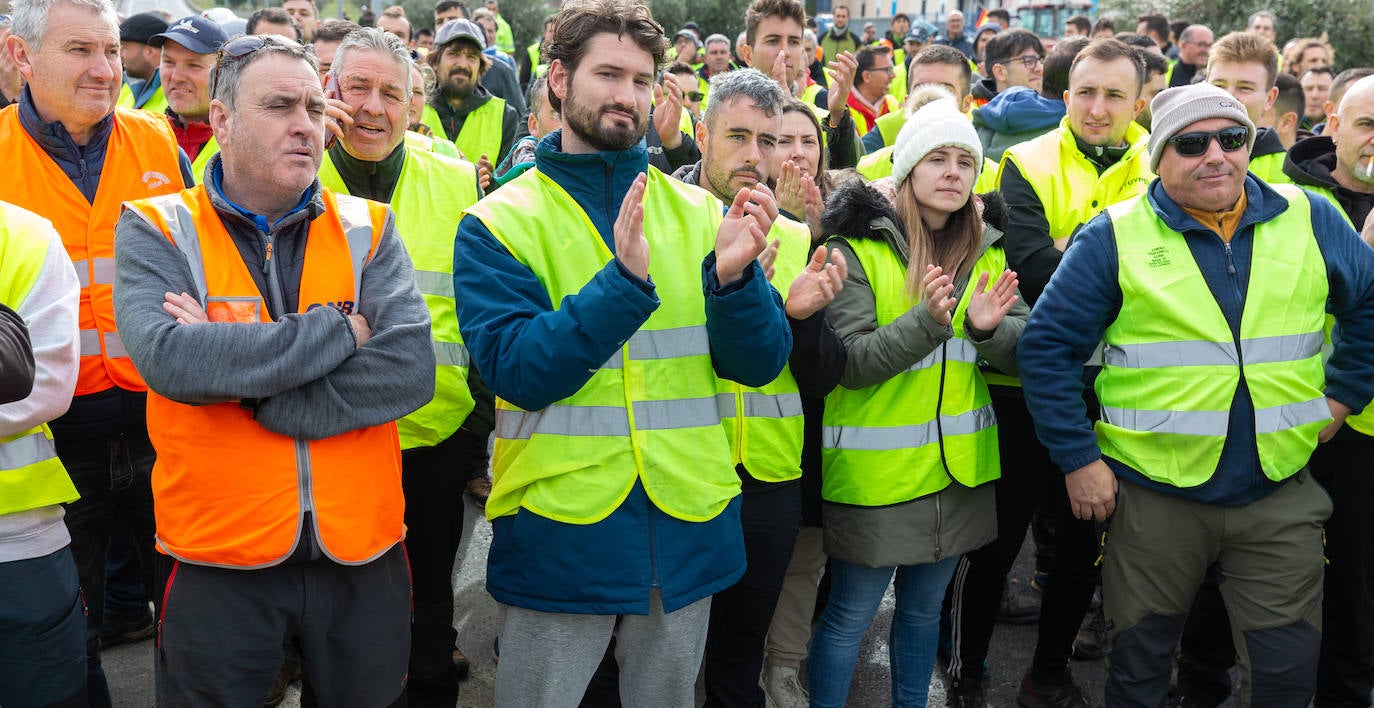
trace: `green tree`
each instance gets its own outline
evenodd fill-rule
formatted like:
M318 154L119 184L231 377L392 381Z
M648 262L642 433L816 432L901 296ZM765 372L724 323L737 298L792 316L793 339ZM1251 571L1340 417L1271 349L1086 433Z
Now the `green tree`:
M744 20L745 11L750 4L749 0L695 0L691 2L684 2L680 0L647 0L654 17L662 26L670 38L678 32L687 21L694 21L699 25L703 33L703 39L711 34L719 33L729 37L733 45L735 37L745 29Z
M1210 27L1218 37L1235 30L1244 30L1250 13L1262 6L1278 17L1278 41L1280 45L1295 37L1315 37L1326 33L1335 53L1336 70L1374 66L1374 45L1367 40L1374 31L1374 2L1350 0L1271 0L1260 6L1247 3L1229 3L1212 0L1101 0L1098 13L1116 17L1121 29L1130 29L1135 16L1149 12L1160 12L1171 19L1183 19Z

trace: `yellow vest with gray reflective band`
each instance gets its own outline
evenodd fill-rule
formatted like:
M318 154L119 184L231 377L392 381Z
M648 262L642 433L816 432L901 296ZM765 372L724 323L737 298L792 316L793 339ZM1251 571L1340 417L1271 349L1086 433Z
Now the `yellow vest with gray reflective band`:
M650 272L660 304L640 329L597 369L576 393L540 410L528 411L498 397L496 404L496 440L493 458L493 490L485 508L489 518L513 514L522 508L567 524L598 523L621 505L638 479L655 506L675 518L699 523L716 517L741 490L716 402L717 387L707 332L700 262L712 249L725 207L703 190L669 178L650 166L644 201L643 231L651 246ZM468 209L517 260L529 268L546 289L553 308L561 308L615 257L588 216L564 189L535 168L524 173Z
M416 283L430 313L432 340L437 364L434 399L396 422L402 449L434 446L449 438L462 424L475 406L467 383L469 355L459 332L453 277L454 240L463 209L477 202L476 171L472 164L433 153L407 148L405 160L390 202L396 221L396 229L413 261ZM327 154L321 165L320 179L323 186L341 194L348 194L344 181L333 164L332 155Z
M735 463L742 464L753 478L766 482L780 482L799 478L802 473L800 466L804 422L798 385L788 365L773 382L761 387L748 387L721 378L717 398L722 422L730 440ZM807 265L810 254L810 232L808 226L781 216L774 223L768 238L780 242L774 269L773 286L786 297L791 284Z
M900 504L940 492L952 483L972 488L1000 478L996 420L988 391L978 367L979 356L973 344L964 337L964 323L969 297L964 295L952 316L953 336L911 367L878 384L857 390L838 387L826 397L822 438L822 498L829 502L869 507ZM878 327L886 326L914 307L925 307L906 294L906 266L886 244L871 240L849 241L870 282L874 294ZM987 249L973 267L971 279L975 284L981 271L989 273L991 286L1005 269L1005 253L997 247Z
M56 453L51 432L44 424L0 438L0 515L74 501L79 495ZM46 264L51 243L44 235L56 240L57 236L51 224L37 215L16 206L0 203L0 250L4 255L0 267L0 301L18 309L28 297ZM70 335L77 335L74 327Z
M1154 176L1149 167L1149 157L1147 149L1148 133L1133 121L1124 136L1130 147L1123 157L1099 175L1095 166L1081 151L1068 125L1068 119L1064 118L1058 128L1034 139L1008 148L1003 154L1002 163L1012 162L1037 195L1044 209L1051 239L1068 238L1082 225L1111 205L1144 192Z
M1183 235L1169 229L1157 216L1144 195L1108 208L1115 232L1122 306L1104 333L1103 369L1095 384L1103 415L1095 430L1102 452L1157 482L1188 489L1207 482L1215 472L1227 436L1231 405L1243 378L1253 404L1256 445L1262 470L1270 480L1283 481L1306 465L1322 428L1332 419L1325 398L1321 350L1328 289L1326 267L1312 231L1308 196L1288 185L1270 185L1288 200L1288 208L1276 218L1255 226L1248 287L1237 341Z

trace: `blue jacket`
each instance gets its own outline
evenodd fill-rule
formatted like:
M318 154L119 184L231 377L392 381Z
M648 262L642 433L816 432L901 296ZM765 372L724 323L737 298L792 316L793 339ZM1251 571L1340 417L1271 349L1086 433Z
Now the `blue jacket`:
M661 589L664 609L671 612L728 587L742 575L745 565L737 496L715 520L691 524L666 515L651 503L638 483L624 503L607 518L590 526L559 523L525 510L494 520L487 576L487 589L499 602L541 611L590 614L648 614L651 588ZM460 222L455 251L454 281L462 334L474 363L495 394L523 408L536 411L573 394L647 319L660 303L652 283L640 280L614 260L556 310L533 272L514 258L475 217L467 216ZM705 255L701 268L709 339L717 375L752 386L763 385L779 375L791 350L791 334L779 297L755 262L741 280L722 288L715 279L714 253ZM569 191L614 253L613 227L624 195L638 174L649 168L644 142L628 150L576 156L561 151L561 130L541 140L535 156L536 168Z
M1066 112L1066 104L1062 100L1046 98L1030 88L1017 86L1009 88L997 94L988 103L972 112L972 120L984 150L985 157L999 162L1004 151L1012 146L1035 138L1058 127Z
M1083 367L1121 306L1113 225L1105 212L1094 218L1077 234L1033 310L1018 347L1018 364L1025 395L1040 438L1061 470L1071 472L1102 457L1082 399ZM1374 395L1374 251L1361 241L1336 208L1324 198L1307 193L1312 209L1312 230L1326 265L1329 286L1328 311L1336 317L1335 348L1326 366L1326 395L1359 412ZM1149 187L1147 199L1168 228L1183 234L1233 333L1237 337L1248 283L1255 225L1275 218L1288 208L1288 201L1252 175L1246 181L1247 206L1231 244L1230 260L1221 239L1182 210L1165 192L1157 178ZM1236 507L1259 500L1280 486L1265 477L1258 462L1250 398L1243 379L1232 402L1227 439L1213 478L1198 487L1186 489L1157 483L1114 459L1104 458L1119 478L1162 492L1210 504Z

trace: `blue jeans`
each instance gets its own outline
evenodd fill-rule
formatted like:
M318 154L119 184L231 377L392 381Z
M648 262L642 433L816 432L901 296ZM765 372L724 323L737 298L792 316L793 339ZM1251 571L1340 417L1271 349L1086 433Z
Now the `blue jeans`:
M926 706L929 683L936 656L940 611L944 593L959 560L956 555L934 563L908 566L872 568L852 564L835 558L831 559L832 578L830 595L813 637L809 663L811 708L842 708L846 703L861 641L896 570L895 590L896 602L889 641L893 706Z

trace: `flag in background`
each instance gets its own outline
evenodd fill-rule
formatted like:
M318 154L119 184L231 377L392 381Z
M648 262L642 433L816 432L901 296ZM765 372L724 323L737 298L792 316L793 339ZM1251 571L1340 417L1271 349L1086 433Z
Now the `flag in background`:
M981 11L975 25L976 28L981 28L989 21L988 16L988 12L986 8Z

